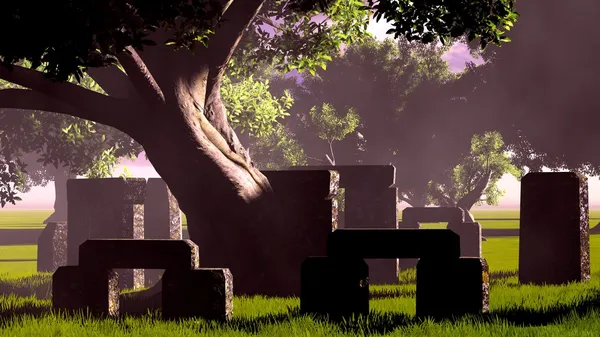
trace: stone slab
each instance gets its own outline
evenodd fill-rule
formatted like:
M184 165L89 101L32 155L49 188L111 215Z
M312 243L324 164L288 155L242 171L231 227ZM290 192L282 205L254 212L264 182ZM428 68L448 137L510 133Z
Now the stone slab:
M392 259L401 258L441 258L448 259L460 257L460 245L459 236L453 231L445 229L339 229L329 234L327 249L327 256L333 257L356 258L388 258Z
M563 284L576 281L586 281L590 279L589 221L588 208L588 187L587 178L572 172L536 172L526 174L521 181L521 200L519 254L519 282L537 284Z
M145 269L165 269L167 268L189 270L198 268L199 262L198 246L190 240L146 240L124 239L89 239L80 246L79 253L80 266L94 266L97 268L111 268L132 269L136 268Z
M454 260L421 259L417 265L416 310L417 317L423 317L446 318L454 316L469 314L479 314L487 312L489 308L489 266L484 258L462 258Z
M204 269L186 270L167 269L164 274L162 280L162 309L163 319L201 318L209 320L227 321L231 319L233 312L233 277L229 269L213 268L202 268Z

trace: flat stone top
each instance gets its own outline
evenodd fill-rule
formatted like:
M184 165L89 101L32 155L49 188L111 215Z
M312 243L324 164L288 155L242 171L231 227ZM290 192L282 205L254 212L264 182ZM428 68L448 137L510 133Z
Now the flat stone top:
M338 229L329 234L327 245L327 255L331 257L377 258L460 258L460 236L453 231L446 229Z
M199 262L198 246L190 240L132 239L89 239L79 246L79 265L83 267L131 269L137 268L144 269L165 269L169 268L189 270L198 268Z
M143 203L145 199L147 182L145 178L126 178L121 177L117 178L80 179L68 179L67 184L67 200L77 201L83 195L89 194L94 195L105 195L109 194L116 198L120 198L124 201L134 203Z
M549 181L570 180L570 179L577 180L586 180L588 178L575 172L529 172L522 178L521 182L538 181Z
M421 223L434 222L458 222L463 223L465 219L464 212L461 208L455 207L406 207L402 212L402 223L407 224L417 222Z
M375 187L390 187L395 184L396 170L395 166L391 165L320 165L318 166L292 166L284 169L290 171L300 171L323 170L334 170L339 172L340 176L340 186L343 187L359 184L364 182L366 183L375 185Z

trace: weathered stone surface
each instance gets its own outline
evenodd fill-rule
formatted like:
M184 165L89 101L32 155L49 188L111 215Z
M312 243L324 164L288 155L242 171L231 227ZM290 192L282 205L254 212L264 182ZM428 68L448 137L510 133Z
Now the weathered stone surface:
M574 281L585 281L590 280L588 197L587 178L572 172L536 172L525 175L521 181L521 203L519 253L519 283L548 284L563 284Z
M88 309L92 315L105 316L119 316L119 299L118 274L114 271L109 269L87 268L76 266L62 266L53 274L52 289L52 301L53 309L71 311L75 310Z
M327 256L333 257L376 258L387 258L391 259L400 258L431 258L435 259L444 258L458 258L460 254L460 245L459 236L453 231L446 229L430 229L426 230L412 229L339 229L329 234L327 246Z
M206 269L184 270L167 269L164 274L162 280L162 313L164 318L171 319L198 317L210 320L218 320L223 321L230 320L233 312L233 278L229 269L205 268Z
M67 264L72 265L78 264L78 253L79 245L89 238L120 238L143 239L144 235L143 220L143 203L146 192L146 180L142 178L104 178L102 179L70 179L67 183L68 215L68 251ZM121 288L139 288L144 286L143 271L119 270L119 283Z
M54 272L58 267L67 265L67 223L66 222L49 222L43 230L38 239L37 260L37 272Z
M182 221L181 212L177 200L170 191L162 178L149 178L147 185L147 192L144 204L144 239L161 239L182 240Z
M461 258L459 259L420 259L417 268L416 305L416 315L420 317L428 316L439 318L468 314L479 314L488 311L489 303L489 270L486 260L482 258Z
M365 315L369 314L369 268L363 259L319 257L308 257L302 265L301 278L300 307L302 313L311 314L328 314L334 317L347 317L360 314Z
M300 267L306 256L326 254L327 235L336 227L337 211L333 198L339 185L339 175L334 171L261 171L269 180L274 191L273 206L269 210L282 218L282 223L270 227L253 223L236 224L236 232L231 232L231 228L223 226L222 231L207 233L210 237L201 251L207 251L206 257L201 255L202 267L213 268L228 267L235 278L236 294L283 296L298 296L300 289ZM224 247L237 253L220 254Z
M446 229L452 230L460 236L461 254L462 257L481 257L481 242L483 242L481 225L477 222L471 223L461 223L463 224L449 223Z
M98 268L110 268L131 269L135 268L154 269L178 269L189 270L198 268L199 262L198 246L190 240L150 240L122 239L89 239L80 246L79 253L79 261L81 266L88 266Z
M144 239L161 239L182 240L182 221L181 212L177 200L170 191L162 178L149 178L147 184L146 198L144 204ZM164 272L164 269L145 269L145 286L149 287L155 284L160 278Z

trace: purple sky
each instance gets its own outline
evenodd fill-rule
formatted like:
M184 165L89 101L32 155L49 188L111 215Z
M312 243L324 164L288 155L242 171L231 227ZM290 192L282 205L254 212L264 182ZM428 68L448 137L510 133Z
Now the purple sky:
M33 187L29 193L20 195L24 199L15 206L8 204L4 209L52 209L54 201L54 184L50 183L44 187ZM123 171L124 165L134 177L142 177L146 178L159 176L149 162L145 160L143 153L136 161L123 160L114 172L114 176L119 176ZM442 58L448 62L452 71L459 72L463 70L467 61L472 61L479 65L482 60L476 60L471 57L466 46L462 44L456 44ZM518 182L514 177L507 175L500 180L500 187L506 191L505 196L500 199L500 206L507 208L518 208L520 191L520 187ZM378 23L372 22L369 26L369 31L373 33L378 39L384 39L386 30L389 29L389 25L382 20ZM590 204L600 204L599 202L592 199L592 195L600 195L600 181L597 179L590 179L589 186Z

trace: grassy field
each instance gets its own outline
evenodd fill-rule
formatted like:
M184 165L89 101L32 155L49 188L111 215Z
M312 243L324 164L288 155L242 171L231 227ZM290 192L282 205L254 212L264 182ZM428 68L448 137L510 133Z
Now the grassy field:
M49 210L0 210L0 229L44 229L42 222L53 212ZM476 210L472 212L476 220L480 222L482 228L499 229L519 228L519 210ZM590 227L594 227L600 220L600 210L590 210ZM423 228L443 228L446 224L423 224ZM187 222L184 214L182 214L182 221L184 229L187 227ZM401 220L401 213L398 218Z
M219 337L264 336L427 336L437 337L460 335L464 337L491 336L599 336L600 327L600 235L591 235L590 240L592 267L592 281L561 286L520 286L517 281L518 253L518 237L491 237L482 243L483 255L489 263L491 275L490 296L490 313L441 321L421 321L414 318L415 306L414 270L404 271L401 277L402 284L393 286L372 286L371 315L344 321L330 321L319 317L303 316L298 313L299 299L293 298L234 297L234 319L227 323L208 322L203 320L188 320L176 322L166 322L157 318L157 312L136 318L126 315L119 319L98 319L87 317L64 317L50 310L51 302L39 294L49 294L50 274L36 274L37 245L0 246L0 336L215 336ZM1 210L0 215L0 229L20 229L41 228L40 223L51 213L47 211L11 211ZM485 211L473 212L484 228L518 228L518 211ZM592 211L591 217L600 216L600 212ZM515 220L484 220L490 218Z

